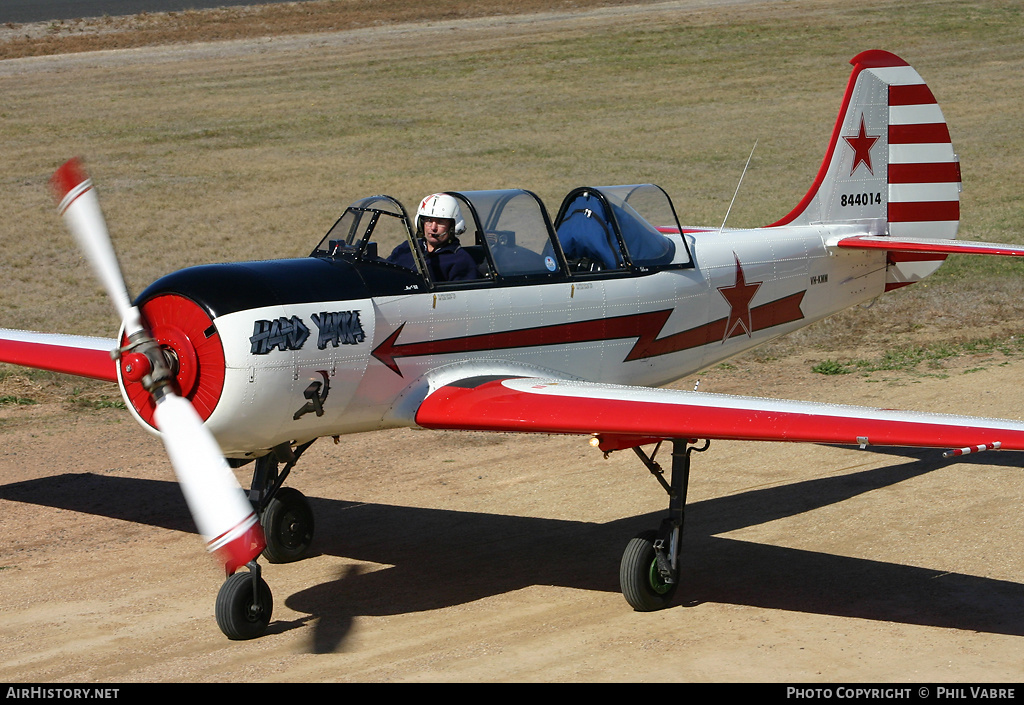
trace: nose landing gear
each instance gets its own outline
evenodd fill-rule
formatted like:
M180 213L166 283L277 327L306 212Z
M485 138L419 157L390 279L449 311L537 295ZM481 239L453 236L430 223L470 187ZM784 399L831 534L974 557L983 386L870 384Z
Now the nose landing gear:
M311 445L311 441L293 449L288 445L282 446L256 460L249 497L259 516L266 540L266 546L262 554L269 563L286 563L300 560L307 555L314 535L314 515L304 495L294 488L283 488L282 484L304 450ZM218 626L230 640L245 640L256 638L264 634L270 623L273 607L273 597L269 587L262 577L260 565L254 560L247 564L248 571L234 573L223 583L216 600L215 613ZM278 467L283 460L286 465L279 472Z
M218 626L230 640L249 640L263 635L269 625L273 608L273 599L268 584L261 578L259 565L254 560L248 564L249 572L236 572L225 581L218 594L215 607L215 615Z

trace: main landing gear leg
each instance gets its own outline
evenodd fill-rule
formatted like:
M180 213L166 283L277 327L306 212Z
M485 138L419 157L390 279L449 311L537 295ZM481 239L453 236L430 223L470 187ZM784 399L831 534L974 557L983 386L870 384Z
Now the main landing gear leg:
M314 532L314 515L304 495L296 489L282 487L283 483L303 452L311 445L312 441L292 449L285 444L256 460L249 497L259 515L266 539L267 545L262 554L269 563L285 563L297 561L305 557L312 541ZM284 467L279 473L278 466L281 461L286 462Z
M293 562L305 557L312 541L314 529L313 513L302 493L292 488L282 488L283 483L303 452L311 445L312 441L292 449L289 445L282 445L270 453L256 460L249 497L260 519L266 540L266 546L262 555L271 563ZM248 571L237 572L229 576L220 589L216 600L215 613L218 625L227 637L234 640L246 640L261 637L269 625L273 608L273 598L269 586L262 578L260 565L254 560L247 564ZM287 463L279 473L278 467L281 461Z
M700 448L690 445L690 440L676 438L673 442L671 477L670 482L666 482L662 468L654 459L660 444L649 457L640 447L633 449L669 495L669 510L659 529L644 531L629 541L622 556L619 573L621 590L628 603L637 611L655 611L670 605L679 583L679 557L688 485L691 451L703 452L710 446L709 440Z

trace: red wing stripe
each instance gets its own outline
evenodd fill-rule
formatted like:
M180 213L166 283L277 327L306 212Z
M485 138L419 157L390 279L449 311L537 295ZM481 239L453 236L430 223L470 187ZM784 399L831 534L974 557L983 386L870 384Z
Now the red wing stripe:
M956 183L962 181L958 162L939 162L933 163L890 164L888 171L888 181L892 184L917 183Z
M926 84L915 84L911 85L889 85L889 106L895 106L933 104L937 102L933 94Z
M836 405L747 398L673 390L660 390L544 380L518 380L489 381L474 387L444 386L426 398L417 413L416 422L427 428L570 434L631 436L639 438L692 438L908 446L949 448L1001 441L1003 449L1024 450L1024 424L1010 421Z
M108 352L116 347L116 342L111 340L107 350L103 350L74 346L6 339L0 337L0 362L103 380L113 382L117 382L116 365Z
M939 201L927 202L890 202L888 208L889 222L914 222L937 221L950 221L959 220L960 210L958 201Z
M951 138L946 123L932 123L924 124L889 125L889 144L896 144L951 143Z

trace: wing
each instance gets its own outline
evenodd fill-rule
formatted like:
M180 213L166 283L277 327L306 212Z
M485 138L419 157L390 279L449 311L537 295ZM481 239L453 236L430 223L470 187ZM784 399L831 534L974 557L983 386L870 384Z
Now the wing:
M118 346L117 340L112 339L0 329L0 362L75 375L113 382L117 382L116 365L109 353Z
M1024 451L1024 422L863 407L736 396L679 390L597 384L552 379L509 377L474 377L447 384L430 393L420 406L415 419L421 426L438 429L483 430L592 435L598 439L601 450L614 450L673 438L776 441L966 449L982 446Z
M895 252L901 252L931 254L971 254L1013 256L1024 256L1024 247L997 243L944 239L906 238L895 238L887 236L851 236L839 238L829 242L830 246L852 249L880 249Z

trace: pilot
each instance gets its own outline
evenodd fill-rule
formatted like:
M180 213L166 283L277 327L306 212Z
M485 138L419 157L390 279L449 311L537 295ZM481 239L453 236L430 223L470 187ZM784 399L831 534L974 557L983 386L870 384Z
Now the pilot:
M471 255L462 248L457 236L465 231L466 227L458 203L454 197L441 193L428 196L421 201L416 217L417 243L422 250L432 281L455 281L479 278L477 266ZM389 257L388 261L410 269L417 269L408 240L396 247Z

